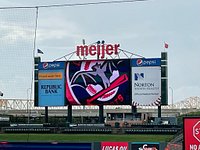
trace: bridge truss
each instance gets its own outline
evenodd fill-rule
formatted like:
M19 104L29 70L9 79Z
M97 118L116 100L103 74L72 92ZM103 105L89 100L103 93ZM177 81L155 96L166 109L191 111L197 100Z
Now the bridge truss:
M34 100L20 99L0 99L0 110L28 110L26 109L34 110L32 109L41 110L39 109L43 110L45 108L43 107L34 107ZM172 104L166 106L162 106L162 109L175 109L179 110L184 109L190 109L197 110L197 112L200 108L200 97L191 97L179 102L172 105ZM105 109L131 109L131 106L128 105L122 106L123 105L117 106L108 105L103 107L105 107ZM73 109L98 109L98 106L73 106ZM157 109L157 107L155 106L138 106L138 108L143 109ZM64 107L49 107L50 111L52 109L61 109L66 110L67 108L67 106L62 106Z

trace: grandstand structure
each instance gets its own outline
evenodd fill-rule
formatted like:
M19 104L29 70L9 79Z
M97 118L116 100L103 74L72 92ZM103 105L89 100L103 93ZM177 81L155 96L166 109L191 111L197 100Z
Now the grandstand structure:
M24 99L2 99L4 98L0 99L0 114L8 114L15 115L15 114L19 115L19 114L23 115L27 115L27 112L40 112L44 111L44 107L34 107L34 100ZM166 114L170 114L176 116L182 114L186 114L186 113L198 111L200 107L200 97L189 97L184 100L179 102L172 105L172 104L166 106L162 106L162 111L166 113ZM73 110L78 112L76 113L78 113L85 110L85 115L95 115L95 113L98 113L98 106L73 106ZM127 112L131 111L131 106L127 105L124 106L122 105L117 106L109 105L108 106L104 106L105 112L115 111L122 112ZM50 115L58 115L62 116L67 115L66 110L67 110L67 106L62 106L64 107L49 107L49 111ZM138 106L138 111L145 112L152 112L156 113L157 111L157 107L155 106Z

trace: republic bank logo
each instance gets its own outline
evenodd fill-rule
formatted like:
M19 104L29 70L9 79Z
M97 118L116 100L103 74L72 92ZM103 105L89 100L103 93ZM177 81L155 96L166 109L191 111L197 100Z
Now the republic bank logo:
M144 73L134 73L134 77L135 81L142 80L144 80L145 76L144 77Z

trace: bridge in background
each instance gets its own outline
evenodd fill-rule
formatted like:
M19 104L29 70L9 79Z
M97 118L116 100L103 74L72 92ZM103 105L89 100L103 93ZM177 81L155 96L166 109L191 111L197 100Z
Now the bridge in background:
M21 99L0 99L0 114L15 115L23 115L25 116L29 114L32 115L42 116L44 113L44 107L34 107L34 102L33 100ZM166 106L162 106L162 116L166 117L177 116L182 114L186 114L186 113L199 111L200 107L200 98L198 97L192 97L188 98L183 101L181 101L172 105L172 104ZM97 106L73 106L73 115L76 116L98 116L98 111L99 107ZM105 114L111 112L131 112L131 106L126 105L124 106L113 106L107 105L109 106L104 106L104 112ZM67 116L67 106L63 106L65 107L49 107L49 115L52 116ZM158 107L154 106L138 106L137 109L138 112L147 112L152 113L153 116L157 116Z

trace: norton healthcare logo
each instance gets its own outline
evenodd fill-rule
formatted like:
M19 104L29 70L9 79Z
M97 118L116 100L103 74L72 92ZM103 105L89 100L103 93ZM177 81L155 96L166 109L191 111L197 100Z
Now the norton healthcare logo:
M134 76L135 81L142 80L144 80L145 76L144 77L144 73L135 73Z

